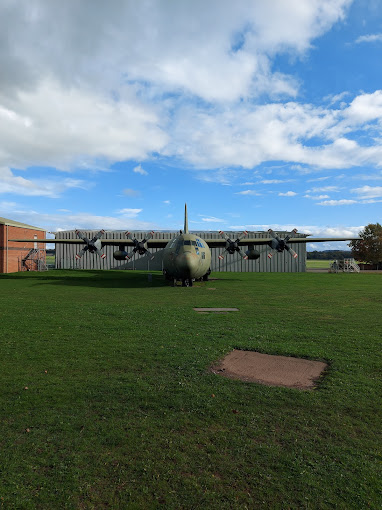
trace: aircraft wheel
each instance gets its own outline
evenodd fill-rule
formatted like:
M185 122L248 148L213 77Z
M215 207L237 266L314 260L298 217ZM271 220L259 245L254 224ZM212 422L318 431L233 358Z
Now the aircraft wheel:
M209 275L207 272L203 277L203 279L202 277L203 281L208 281L209 279Z

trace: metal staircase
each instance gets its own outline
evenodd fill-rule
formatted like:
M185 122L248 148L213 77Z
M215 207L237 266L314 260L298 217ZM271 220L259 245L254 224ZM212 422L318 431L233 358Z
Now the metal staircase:
M360 268L358 264L356 262L354 258L346 258L342 260L335 260L330 266L329 272L335 272L333 273L343 272L352 273L356 272L360 272Z
M37 249L33 248L28 253L21 261L21 271L47 271L48 269L46 263L46 254L45 250L41 249Z

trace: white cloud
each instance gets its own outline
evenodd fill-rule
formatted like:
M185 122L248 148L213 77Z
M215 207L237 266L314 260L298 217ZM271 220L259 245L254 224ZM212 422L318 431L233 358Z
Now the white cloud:
M212 217L203 217L202 220L203 222L216 223L222 223L225 221L221 219L220 218Z
M133 171L135 173L137 173L141 175L145 175L144 176L148 175L148 172L142 168L141 164L140 164L134 168Z
M380 203L382 202L382 200L368 199L365 199L361 200L361 203L363 204Z
M382 171L376 173L362 174L354 175L353 178L359 180L365 180L369 181L376 180L382 180Z
M126 208L119 210L117 213L125 217L130 218L135 218L141 211L142 213L142 209L135 209L130 208Z
M359 44L360 43L367 43L382 42L382 34L380 33L376 34L369 34L360 36L356 39L355 43Z
M358 188L352 189L351 192L354 193L358 194L361 198L375 198L382 197L382 186L376 186L374 187L366 185L365 186Z
M330 195L318 195L314 196L307 194L303 196L305 197L303 198L308 198L314 200L322 200L330 197L328 196Z
M282 192L278 193L278 196L292 197L296 195L297 195L297 193L292 191L288 191L284 193Z
M321 177L309 179L308 178L307 182L315 182L324 181L330 178L330 176L323 176Z
M288 182L292 182L294 180L290 179L284 179L286 180L278 179L270 179L266 180L261 180L260 183L265 184L276 184Z
M310 225L302 224L292 224L288 223L282 224L248 224L237 226L231 226L231 230L236 230L245 229L251 231L262 231L267 232L269 228L277 232L291 232L295 227L299 233L306 234L310 236L319 238L334 237L358 237L358 233L365 227L361 226L346 226L342 225L332 226Z
M330 95L323 98L324 100L329 102L329 105L333 105L334 104L342 101L343 99L349 95L349 92L345 91L342 92L334 95Z
M340 189L336 186L326 186L322 187L314 187L306 191L308 192L307 193L313 192L311 193L324 192L338 192L339 190Z
M163 90L182 90L208 100L234 100L257 92L295 93L295 86L293 78L271 70L270 58L279 53L302 54L310 48L312 40L324 33L345 16L350 0L329 0L293 1L286 3L282 0L241 0L233 4L230 0L195 0L191 2L129 2L114 0L112 9L108 6L88 0L61 3L35 0L26 6L22 0L0 5L0 17L4 48L12 47L12 51L4 52L0 85L3 90L15 86L33 89L41 75L56 75L62 83L86 83L98 88L115 88L122 77L140 83L153 84Z
M159 118L154 108L145 106L139 101L132 90L125 88L123 97L116 101L85 88L66 89L55 80L47 79L40 82L36 89L19 92L16 98L0 97L0 104L7 105L0 110L0 165L21 168L33 165L53 166L65 171L75 166L92 168L92 164L100 160L112 162L145 157L151 152L160 150L167 140L167 136L158 126Z
M260 193L259 193L254 190L245 190L243 191L234 193L238 195L256 196L260 196Z
M56 198L66 191L75 188L87 189L91 187L91 183L87 183L82 180L70 178L60 179L27 179L23 177L14 175L14 174L8 167L0 167L0 194L7 193L17 194L27 196L36 196Z
M308 104L288 103L272 103L260 105L239 104L234 110L228 107L215 107L213 111L190 105L180 107L175 113L171 126L171 141L162 153L170 156L174 155L198 168L241 167L252 168L264 162L278 160L306 166L304 173L312 171L311 167L320 168L348 168L364 165L379 166L382 159L382 143L377 136L365 146L346 136L353 132L361 132L367 136L376 119L382 118L382 90L371 95L363 94L354 99L348 107L342 110L314 107ZM311 145L310 139L315 139L315 145Z
M268 161L290 161L304 173L318 169L349 168L363 165L380 166L382 159L381 125L382 119L382 91L360 94L349 104L334 105L345 99L345 92L330 97L326 108L291 101L284 103L279 99L295 98L300 84L295 78L274 70L273 60L278 54L301 58L312 47L313 41L345 17L351 0L313 0L309 1L259 0L218 0L186 2L129 2L115 0L112 8L85 0L78 2L48 2L34 0L26 7L21 0L0 4L0 32L2 39L0 90L0 166L24 169L33 165L52 166L61 169L106 167L115 161L136 160L143 161L154 153L177 158L189 166L199 169L224 168L218 173L197 175L200 179L229 185L233 174L225 173L228 167L250 168ZM379 132L363 146L354 134L367 135L372 128ZM379 40L381 33L358 37L358 42ZM277 101L261 105L261 94ZM146 171L139 164L133 171L145 175Z
M382 90L376 90L375 92L368 94L361 94L354 99L346 110L344 110L344 114L345 120L355 123L362 123L375 120L382 120Z
M341 199L339 200L326 200L318 203L318 205L325 206L336 206L349 205L357 203L357 201L356 200L346 199Z
M102 228L109 230L148 230L157 229L158 226L154 223L145 222L139 220L134 217L134 213L126 214L120 211L116 216L96 215L90 212L82 211L75 213L57 213L53 211L46 213L42 213L33 209L25 208L23 204L4 202L0 202L0 216L5 217L10 217L14 220L29 224L38 226L52 232L66 230L72 230L77 228L87 230L98 230Z

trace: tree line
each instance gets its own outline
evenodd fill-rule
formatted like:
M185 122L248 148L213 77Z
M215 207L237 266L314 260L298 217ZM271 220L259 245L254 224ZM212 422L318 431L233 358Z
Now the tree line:
M322 260L337 260L345 258L349 258L353 257L352 253L350 250L346 251L340 250L328 250L320 251L314 250L316 251L307 252L307 259Z

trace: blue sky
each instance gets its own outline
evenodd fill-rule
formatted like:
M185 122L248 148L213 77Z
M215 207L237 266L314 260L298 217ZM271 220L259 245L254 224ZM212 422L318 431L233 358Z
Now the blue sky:
M0 11L0 216L40 226L50 231L77 228L145 230L178 229L182 227L184 202L188 203L190 228L194 230L293 229L320 237L357 235L364 225L381 221L382 199L382 0L367 0L254 0L132 1L96 2L95 1L2 1ZM344 247L338 243L311 245L307 249Z

